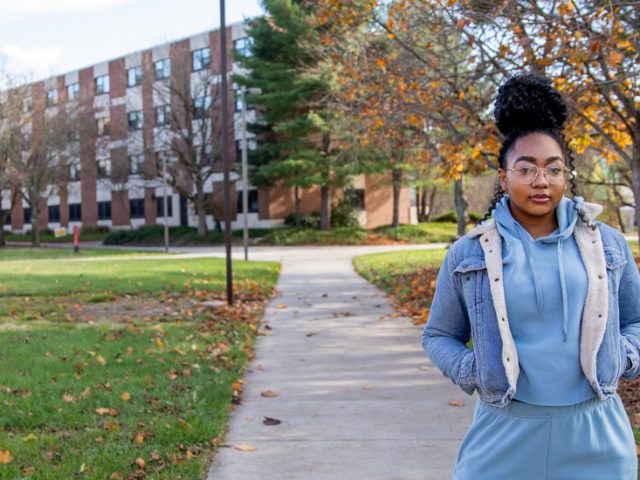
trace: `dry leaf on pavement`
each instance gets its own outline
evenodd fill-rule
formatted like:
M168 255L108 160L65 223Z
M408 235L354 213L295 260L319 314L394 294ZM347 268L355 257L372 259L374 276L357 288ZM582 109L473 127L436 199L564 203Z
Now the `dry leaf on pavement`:
M238 450L248 452L257 450L256 449L256 447L246 444L237 444L239 445L234 445L234 448Z
M264 425L272 426L273 425L277 425L281 423L281 420L265 416L263 422Z

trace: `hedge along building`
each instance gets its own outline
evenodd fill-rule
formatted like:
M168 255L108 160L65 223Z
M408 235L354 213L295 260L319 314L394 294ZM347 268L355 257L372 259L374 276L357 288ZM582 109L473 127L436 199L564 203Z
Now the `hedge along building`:
M165 219L161 167L163 159L172 179L167 189L167 222L172 226L205 224L207 229L213 228L216 219L222 221L223 181L221 154L221 134L229 135L235 148L230 151L232 199L232 228L242 227L242 189L248 189L248 222L250 227L269 228L281 225L286 217L294 212L294 196L291 188L258 189L242 183L238 167L242 146L241 95L236 86L230 84L229 107L234 114L229 128L221 128L219 83L222 72L239 72L241 67L233 61L233 50L247 49L248 43L243 24L238 23L227 27L228 63L224 68L219 63L220 43L219 30L205 32L31 84L25 102L49 116L75 105L85 106L84 125L68 138L72 145L67 150L67 158L60 165L65 171L46 192L37 219L32 218L30 205L23 199L3 190L1 209L10 211L3 228L15 232L31 230L35 221L40 229L66 228L69 232L76 225L85 227L134 228L144 225L162 224ZM352 180L359 199L358 218L362 226L369 228L390 223L392 218L392 189L389 175L361 175ZM306 214L320 209L320 187L302 191L301 210ZM408 188L403 188L400 198L400 223L409 223L415 216L411 211ZM255 120L256 111L249 106L247 122ZM248 133L248 148L255 147L255 139ZM334 202L339 200L341 192L334 192ZM38 130L37 120L33 120L32 130ZM0 100L6 101L6 91Z

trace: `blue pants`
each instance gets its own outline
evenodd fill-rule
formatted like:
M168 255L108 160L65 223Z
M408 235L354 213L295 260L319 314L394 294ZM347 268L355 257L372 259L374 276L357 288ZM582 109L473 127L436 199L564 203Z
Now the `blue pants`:
M453 480L637 480L637 452L630 423L618 394L604 401L593 399L576 405L562 406L538 406L512 400L505 408L494 407L477 400L473 422L459 449L453 475Z

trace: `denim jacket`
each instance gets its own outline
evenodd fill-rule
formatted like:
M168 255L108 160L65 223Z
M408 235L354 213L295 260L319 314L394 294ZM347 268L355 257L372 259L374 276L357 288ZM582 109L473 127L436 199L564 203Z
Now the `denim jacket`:
M427 354L443 373L469 395L477 390L482 401L497 406L506 406L514 396L519 373L518 357L508 320L502 276L502 239L497 230L494 219L490 219L479 225L452 245L439 272L436 290L428 321L423 331L422 344ZM585 217L596 229L591 228L580 219L575 226L574 236L587 273L588 287L580 328L580 363L583 372L598 398L605 399L614 394L620 377L633 378L640 374L640 274L625 238L616 230L594 220L603 208L598 205L586 203L581 207ZM473 351L465 345L473 337Z

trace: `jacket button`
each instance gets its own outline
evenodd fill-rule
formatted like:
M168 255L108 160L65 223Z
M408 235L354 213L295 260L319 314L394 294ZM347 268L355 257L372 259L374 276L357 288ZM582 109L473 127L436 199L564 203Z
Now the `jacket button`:
M509 362L510 362L510 358L508 357L506 357L506 361Z
M489 253L492 253L493 251L494 250L489 250Z
M505 322L506 321L504 317L502 317L501 320L503 322Z
M598 275L599 280L600 279L603 279L603 276L602 275Z
M466 276L466 280L468 281L472 278L470 276Z
M489 239L487 238L485 238L484 242L485 240L485 243L489 242Z
M501 280L499 278L495 278L494 280L495 282L499 282Z
M604 315L600 314L599 313L598 318L602 318L603 316Z

